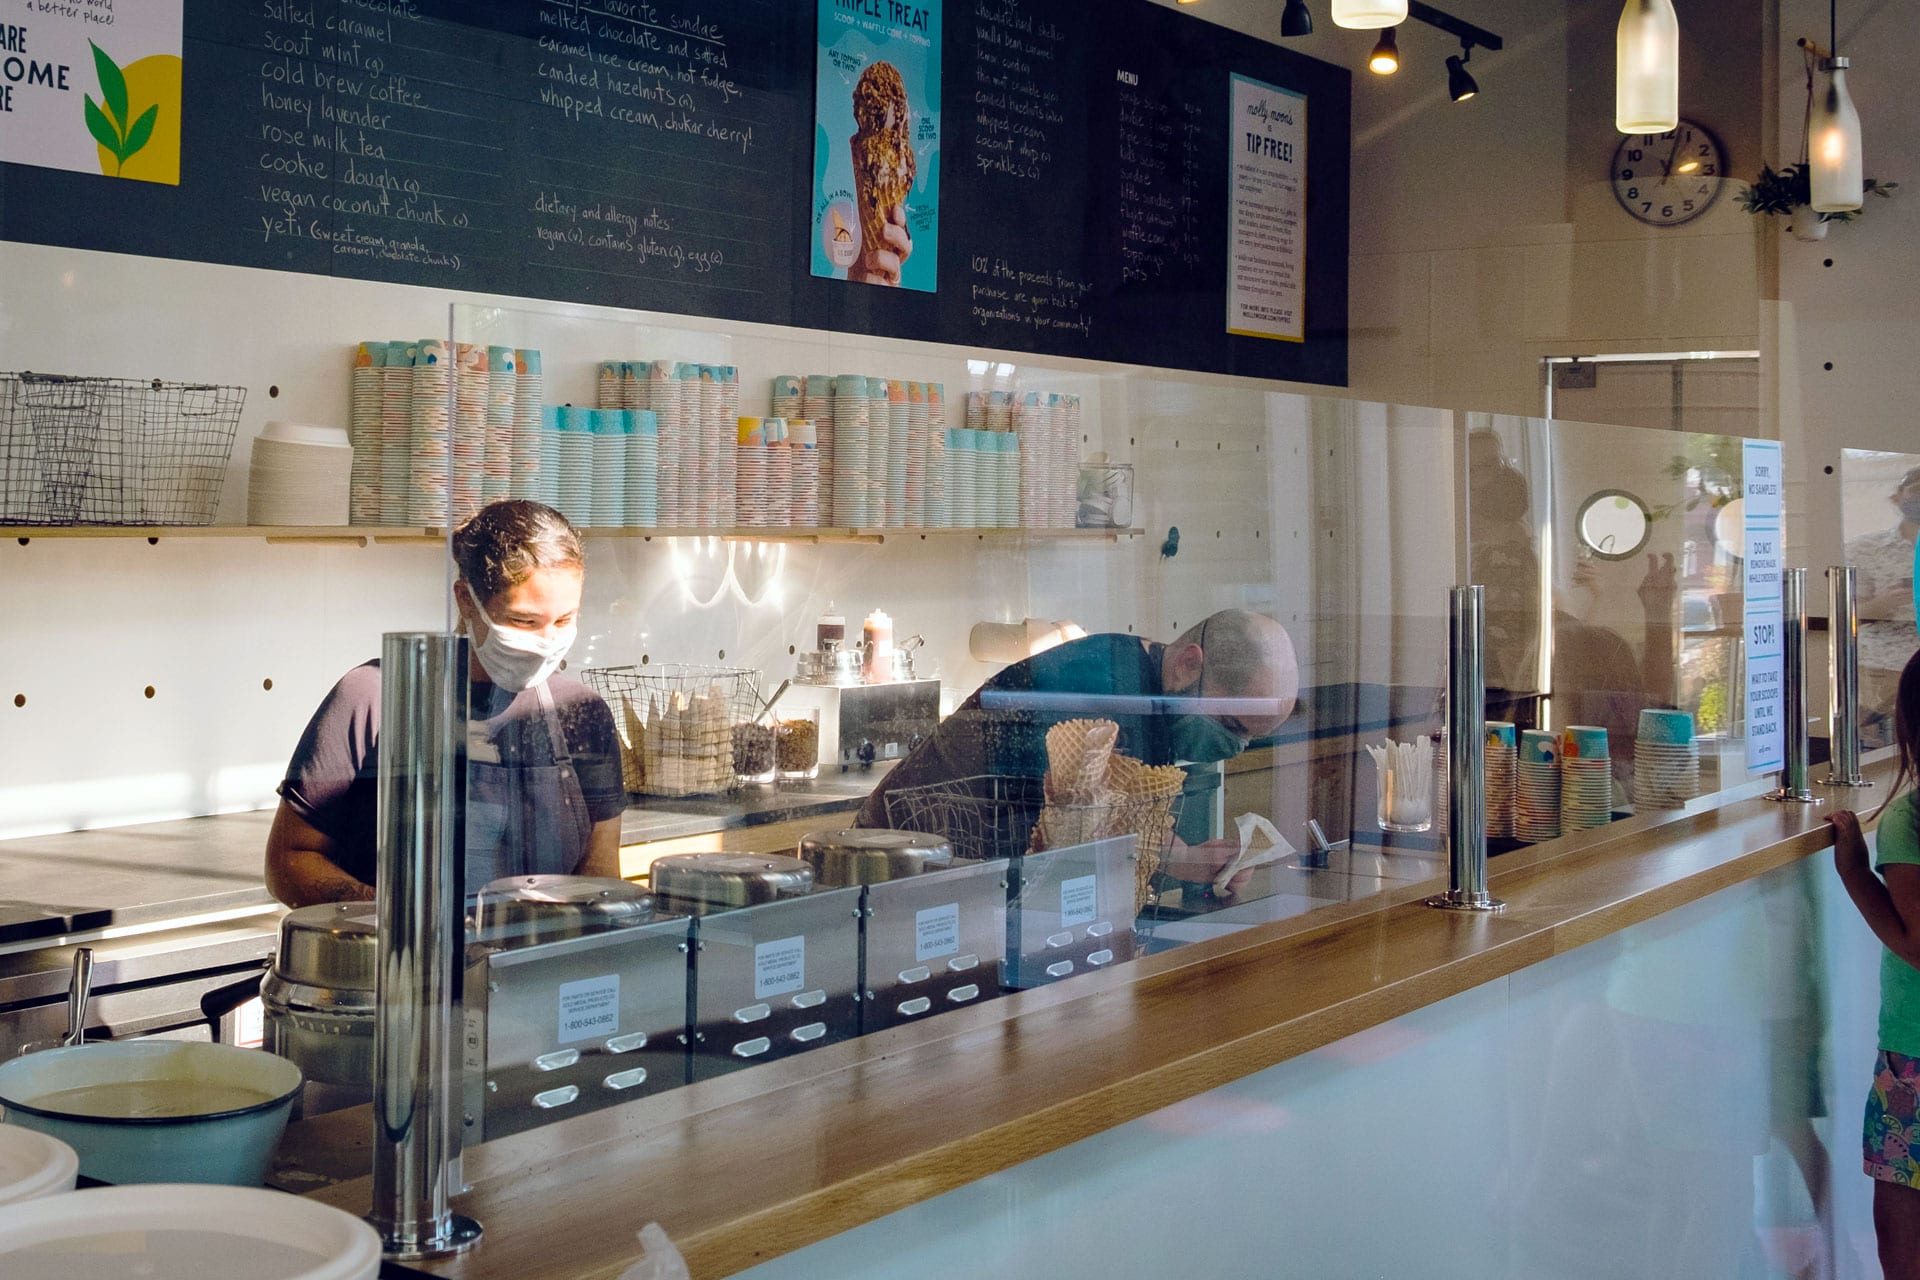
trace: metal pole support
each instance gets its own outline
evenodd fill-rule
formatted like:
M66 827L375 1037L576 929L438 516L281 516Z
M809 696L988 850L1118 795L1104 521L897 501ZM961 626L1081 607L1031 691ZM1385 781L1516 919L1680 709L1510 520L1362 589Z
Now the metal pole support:
M452 1127L449 1100L457 1097L453 1016L463 933L460 875L466 774L465 729L469 676L466 638L438 633L388 633L383 642L378 791L379 830L376 890L378 1005L375 1039L372 1225L379 1231L387 1258L403 1261L444 1256L469 1249L482 1235L479 1223L449 1211L448 1202L459 1135Z
M1829 595L1829 697L1828 710L1830 761L1824 785L1839 787L1862 787L1870 785L1860 770L1857 584L1857 570L1846 565L1827 568Z
M1784 760L1778 787L1764 798L1780 802L1812 803L1816 798L1809 787L1807 709L1805 682L1805 655L1807 624L1805 601L1805 568L1790 568L1782 572L1782 697L1781 708Z
M1503 911L1505 903L1488 895L1484 765L1486 735L1485 712L1485 588L1476 585L1453 588L1450 593L1450 647L1448 705L1449 890L1426 900L1428 906L1445 910L1483 912Z

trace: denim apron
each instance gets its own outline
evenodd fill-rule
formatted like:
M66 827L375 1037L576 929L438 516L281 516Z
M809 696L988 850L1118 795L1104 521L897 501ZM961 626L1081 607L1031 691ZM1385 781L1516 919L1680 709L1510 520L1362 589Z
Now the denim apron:
M489 881L505 877L541 874L572 874L587 854L592 823L583 790L546 681L536 689L554 763L542 765L503 762L481 760L469 753L466 828L465 893L469 898Z

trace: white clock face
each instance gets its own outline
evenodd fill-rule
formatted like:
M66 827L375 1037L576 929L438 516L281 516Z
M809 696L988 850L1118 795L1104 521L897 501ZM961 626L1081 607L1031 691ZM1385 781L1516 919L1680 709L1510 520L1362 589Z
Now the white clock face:
M1725 156L1718 140L1702 126L1682 119L1673 131L1629 135L1621 140L1613 156L1611 187L1618 202L1634 218L1655 226L1676 226L1704 214L1718 196L1725 182Z

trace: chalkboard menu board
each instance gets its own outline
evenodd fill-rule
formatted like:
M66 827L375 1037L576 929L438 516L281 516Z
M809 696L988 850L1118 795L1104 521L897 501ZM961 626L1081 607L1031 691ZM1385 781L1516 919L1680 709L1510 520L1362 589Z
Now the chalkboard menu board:
M816 8L785 0L186 0L178 186L0 163L0 236L8 240L1332 384L1345 383L1349 81L1345 71L1142 0L946 0L937 290L925 294L809 275ZM1305 341L1284 342L1226 332L1231 77L1238 75L1306 95Z

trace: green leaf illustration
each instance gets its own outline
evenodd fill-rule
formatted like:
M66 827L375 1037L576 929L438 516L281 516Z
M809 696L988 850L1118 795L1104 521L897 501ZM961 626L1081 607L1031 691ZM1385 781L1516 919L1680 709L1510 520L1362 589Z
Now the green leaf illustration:
M123 142L114 126L90 96L85 96L85 116L88 130L97 142L118 157Z
M142 149L150 139L158 116L158 104L151 106L134 122L127 135L123 149L119 153L119 157L123 162Z
M94 56L97 73L103 93L103 101L108 113L116 125L123 125L128 119L128 90L122 71L112 59L96 44L89 40Z

